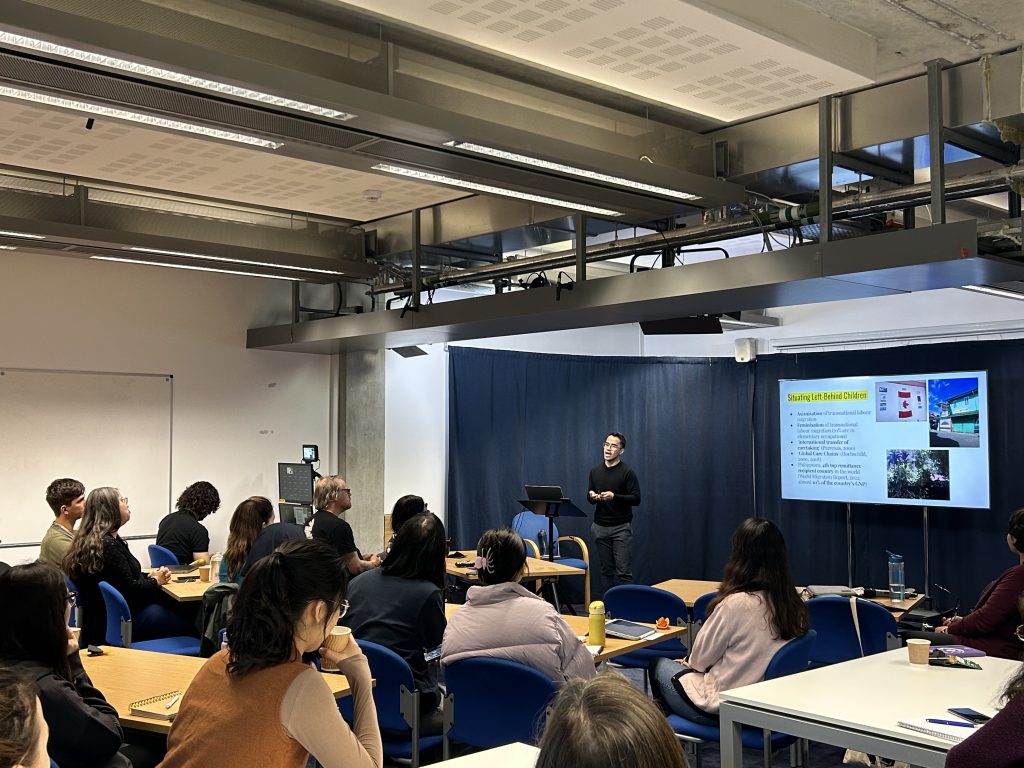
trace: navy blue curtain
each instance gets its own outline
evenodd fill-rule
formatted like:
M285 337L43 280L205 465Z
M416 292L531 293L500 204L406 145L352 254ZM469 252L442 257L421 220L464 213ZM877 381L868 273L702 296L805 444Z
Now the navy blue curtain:
M634 571L639 583L652 583L672 577L718 579L727 558L729 536L738 521L755 512L777 522L787 537L796 582L845 584L847 572L846 508L839 504L781 500L778 380L856 375L889 375L967 370L989 370L991 509L985 510L934 508L930 510L931 580L952 590L968 609L985 584L1015 561L1005 544L1005 522L1010 511L1024 504L1024 493L1015 481L1023 455L1013 429L1024 417L1024 340L912 346L862 351L764 356L749 365L725 359L586 357L450 348L448 523L455 544L470 550L483 529L508 523L517 511L523 483L560 485L588 514L592 509L585 499L588 470L601 460L601 444L608 431L623 431L629 442L623 459L637 471L644 498L634 521ZM921 508L854 504L856 584L885 585L886 548L905 555L908 585L924 589ZM560 532L580 535L590 543L589 520L562 518Z

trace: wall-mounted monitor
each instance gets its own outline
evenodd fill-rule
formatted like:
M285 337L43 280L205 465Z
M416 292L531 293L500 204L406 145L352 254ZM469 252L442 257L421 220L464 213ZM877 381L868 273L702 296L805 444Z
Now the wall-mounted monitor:
M278 463L279 485L279 500L286 503L311 505L313 501L313 469L310 463Z
M860 503L989 508L989 451L987 375L986 371L779 381L782 497L788 499Z

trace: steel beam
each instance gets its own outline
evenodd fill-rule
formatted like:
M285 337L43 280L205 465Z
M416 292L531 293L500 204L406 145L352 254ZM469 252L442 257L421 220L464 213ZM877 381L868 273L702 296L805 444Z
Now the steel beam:
M942 224L946 221L945 198L945 162L944 158L945 124L943 69L950 63L942 59L927 61L929 159L931 194L931 224Z
M834 135L833 122L833 96L824 96L818 100L818 137L819 179L819 222L820 228L819 241L823 243L827 242L831 239L833 194L832 182Z

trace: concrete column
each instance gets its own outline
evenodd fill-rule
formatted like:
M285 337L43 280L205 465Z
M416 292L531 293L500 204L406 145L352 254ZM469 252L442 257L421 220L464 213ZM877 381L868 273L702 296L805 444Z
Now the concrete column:
M353 529L357 546L364 552L379 552L382 546L385 505L384 493L385 387L385 350L354 351L343 354L341 368L344 372L344 407L341 413L341 443L339 471L353 489L353 506L345 516Z

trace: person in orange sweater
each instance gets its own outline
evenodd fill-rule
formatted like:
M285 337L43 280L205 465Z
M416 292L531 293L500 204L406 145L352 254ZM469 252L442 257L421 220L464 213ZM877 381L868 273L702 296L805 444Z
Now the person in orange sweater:
M340 556L326 543L308 540L289 540L254 565L242 582L227 629L229 649L218 652L205 663L184 695L168 738L168 751L161 768L207 768L212 759L219 768L249 768L255 764L279 768L305 768L310 755L324 768L381 768L383 753L367 660L353 638L340 654L321 646L347 608L345 571ZM302 657L318 650L323 657L339 668L351 684L355 715L352 729L341 718L335 699L320 673Z

